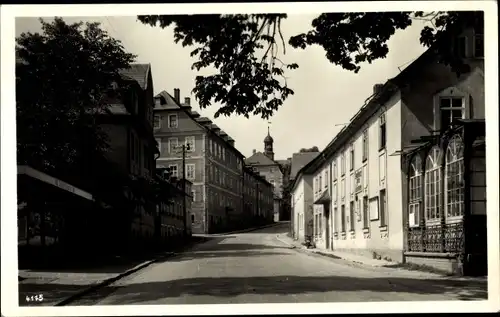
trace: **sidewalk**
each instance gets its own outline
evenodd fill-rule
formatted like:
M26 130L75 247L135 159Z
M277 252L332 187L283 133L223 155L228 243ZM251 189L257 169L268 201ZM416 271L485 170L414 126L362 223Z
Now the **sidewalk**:
M398 264L395 262L390 262L385 260L381 260L373 259L349 253L329 250L319 249L308 249L304 246L300 244L300 242L292 239L285 234L277 235L277 239L283 243L288 245L298 250L325 256L333 258L342 259L352 262L367 265L373 267L381 267Z
M467 281L483 283L487 282L487 276L481 277L470 277L452 276L431 272L416 270L410 270L404 267L401 267L400 263L383 260L379 260L349 253L329 250L313 249L308 249L299 242L292 239L285 234L279 234L275 237L281 242L300 252L310 254L329 257L336 259L340 259L364 266L366 268L376 269L377 271L389 273L397 271L398 273L414 277L423 277L441 279L445 279L457 281Z
M100 267L72 269L54 271L46 270L19 270L19 306L63 306L85 295L145 268L154 263L165 259L176 254L176 252L181 252L186 250L197 244L206 242L198 238L187 244L172 252L163 252L151 255L148 259L124 261L120 264L108 265L104 265Z

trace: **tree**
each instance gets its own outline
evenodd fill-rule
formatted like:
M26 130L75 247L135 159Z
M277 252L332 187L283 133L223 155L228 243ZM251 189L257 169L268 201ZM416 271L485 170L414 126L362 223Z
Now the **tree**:
M111 83L118 79L120 69L127 68L136 56L125 52L120 42L110 36L96 23L86 23L83 29L83 23L67 24L60 18L56 18L51 24L41 19L42 33L23 33L16 40L16 51L19 61L16 65L17 156L18 164L27 164L40 169L62 179L75 181L94 169L94 165L100 161L108 149L107 136L99 127L96 114L101 113L107 105L106 94L110 89Z
M279 47L283 47L283 54L286 46L281 30L281 22L287 18L287 14L212 15L160 15L138 16L138 20L145 24L165 28L173 24L175 42L194 47L190 55L198 58L192 68L198 70L208 67L214 67L218 72L209 76L197 76L195 86L193 90L201 108L208 107L214 102L222 104L214 116L240 114L245 116L258 115L265 119L269 118L294 91L286 85L285 69L298 69L297 63L284 64L278 57ZM323 13L312 21L312 28L309 32L292 36L288 42L292 47L304 49L308 46L317 45L323 47L330 62L349 71L359 72L362 64L385 58L388 53L387 41L399 30L406 29L416 19L429 21L433 26L425 26L421 32L420 41L423 46L435 48L440 57L440 62L450 66L459 74L468 70L463 61L450 52L449 42L437 41L450 32L454 32L465 27L472 27L483 34L484 15L482 11L457 12L371 12L349 13Z

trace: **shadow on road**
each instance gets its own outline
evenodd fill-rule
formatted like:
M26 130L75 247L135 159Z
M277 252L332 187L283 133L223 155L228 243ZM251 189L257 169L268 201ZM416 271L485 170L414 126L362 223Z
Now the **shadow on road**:
M224 257L231 258L241 257L245 258L257 256L274 256L278 255L280 256L287 255L285 256L291 255L290 253L280 252L253 251L232 251L222 252L202 251L197 252L191 252L170 258L165 261L172 262L177 262L194 260L199 259L224 258Z
M185 295L198 296L231 297L246 294L271 295L289 295L311 293L334 292L350 292L371 291L375 293L392 292L401 292L411 294L424 294L428 295L439 294L455 294L457 300L487 300L487 288L486 283L477 283L469 281L456 281L435 279L427 280L421 280L406 278L367 278L336 276L313 277L309 276L287 276L228 277L213 278L207 277L182 279L170 281L130 284L123 288L119 286L111 286L93 296L98 299L120 290L115 301L108 304L140 304L144 302L179 297ZM65 285L58 285L59 291L64 292ZM113 301L113 296L107 299Z

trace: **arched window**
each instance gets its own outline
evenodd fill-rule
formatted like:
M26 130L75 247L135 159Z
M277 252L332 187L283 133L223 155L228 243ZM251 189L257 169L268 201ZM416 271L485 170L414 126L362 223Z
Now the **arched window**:
M409 179L409 216L409 223L410 227L414 227L419 225L421 212L422 191L422 161L419 155L415 155L412 159L410 164Z
M440 219L441 205L441 196L442 192L441 187L441 176L440 155L440 151L439 147L435 146L430 151L426 159L425 170L425 217L427 221L434 221Z
M459 136L455 136L450 139L446 152L445 183L446 196L445 205L447 218L458 217L463 216L464 204L464 172L463 149L463 142Z

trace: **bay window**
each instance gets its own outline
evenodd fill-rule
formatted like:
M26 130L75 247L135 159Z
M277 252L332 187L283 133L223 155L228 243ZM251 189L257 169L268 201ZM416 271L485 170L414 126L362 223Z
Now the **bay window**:
M435 221L440 218L441 206L441 166L439 161L440 159L440 152L439 148L435 145L430 151L426 159L425 170L425 213L426 221Z
M462 216L464 211L464 173L463 150L463 143L460 137L455 136L450 139L446 152L445 179L445 187L446 198L445 202L446 214L447 219L449 218Z
M409 226L414 227L419 226L420 220L421 211L422 193L422 161L419 155L415 155L412 159L410 164L409 179L409 204L408 208L409 212Z

